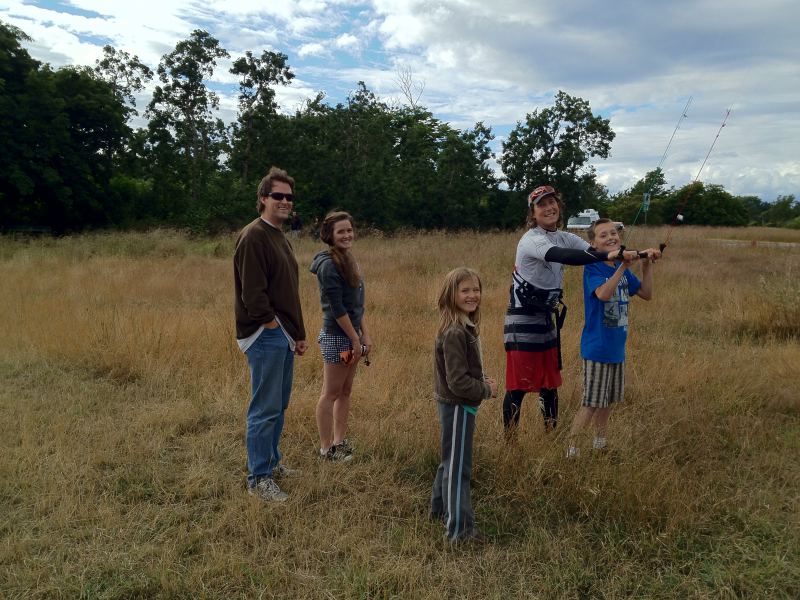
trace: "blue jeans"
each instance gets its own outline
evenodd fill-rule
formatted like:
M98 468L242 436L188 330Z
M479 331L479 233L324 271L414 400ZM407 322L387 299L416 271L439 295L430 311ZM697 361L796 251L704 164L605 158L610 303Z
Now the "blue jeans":
M292 384L294 355L282 330L278 327L274 329L265 329L246 352L251 376L251 399L247 413L246 444L248 459L248 483L254 486L258 479L271 477L274 468L280 463L281 457L278 446L284 422L284 415L289 403Z

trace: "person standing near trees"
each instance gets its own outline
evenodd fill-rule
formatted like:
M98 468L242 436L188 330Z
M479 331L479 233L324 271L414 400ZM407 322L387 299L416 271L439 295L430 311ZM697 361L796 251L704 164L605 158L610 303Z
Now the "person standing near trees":
M508 435L514 431L519 422L522 402L526 392L538 391L540 408L544 421L545 431L551 431L556 427L558 415L558 388L562 384L560 334L567 308L562 304L562 292L564 265L584 265L615 259L636 260L638 252L619 249L604 252L592 250L588 243L577 235L559 230L564 210L562 199L556 190L547 184L535 188L528 196L528 230L519 241L516 255L509 302L504 322L504 345L506 352L506 389L502 411L504 426Z
M333 461L349 461L352 457L353 448L346 438L351 392L357 366L361 358L369 354L372 344L364 314L365 291L362 273L352 251L355 234L354 221L351 215L343 211L333 211L326 216L321 226L320 239L330 247L315 254L310 270L318 279L323 317L323 325L318 338L323 356L323 387L316 409L316 420L319 432L321 457Z
M238 345L247 357L251 378L251 398L247 412L246 443L248 462L248 492L267 501L281 502L288 498L275 481L275 476L290 476L299 473L280 462L282 457L278 447L292 388L294 354L303 355L307 347L306 337L299 295L299 269L291 246L282 229L293 208L295 181L284 170L273 167L259 184L257 192L257 210L261 215L243 229L237 239L234 255L235 307L236 332Z
M293 212L290 225L291 234L292 238L297 238L302 230L302 220L297 212Z

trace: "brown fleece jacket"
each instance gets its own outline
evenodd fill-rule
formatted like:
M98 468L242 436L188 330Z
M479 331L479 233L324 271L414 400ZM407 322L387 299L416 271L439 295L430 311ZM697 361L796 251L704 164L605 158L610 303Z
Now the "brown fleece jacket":
M270 322L277 316L288 334L296 341L305 340L305 332L299 295L299 284L298 265L289 242L281 230L271 226L259 217L244 228L237 239L234 255L236 339L244 339L256 332L260 326Z
M437 337L435 345L435 360L434 364L435 380L435 400L447 404L460 404L478 407L482 400L491 397L491 388L483 379L483 373L477 337L474 328L470 326L453 325Z

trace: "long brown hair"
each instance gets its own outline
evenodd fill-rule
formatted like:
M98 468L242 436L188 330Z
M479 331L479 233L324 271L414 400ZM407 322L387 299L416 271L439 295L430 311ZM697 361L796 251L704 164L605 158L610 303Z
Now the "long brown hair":
M554 196L559 207L559 218L555 228L561 228L564 223L564 216L565 206L560 193L556 193ZM538 225L534 216L534 206L532 203L528 208L526 223L526 228L533 228Z
M438 306L440 313L439 325L437 335L441 334L454 324L466 325L466 319L470 320L475 327L476 334L479 333L480 318L480 304L473 313L467 315L459 310L456 304L456 299L459 285L467 279L476 279L482 293L482 285L480 277L477 271L466 267L459 267L446 274L438 298Z
M361 280L361 274L357 263L351 251L343 251L334 245L333 237L334 227L336 223L344 220L348 220L353 228L355 238L355 224L352 216L348 213L344 211L332 211L326 215L321 226L320 233L320 239L329 246L332 260L347 283L354 288L358 286Z

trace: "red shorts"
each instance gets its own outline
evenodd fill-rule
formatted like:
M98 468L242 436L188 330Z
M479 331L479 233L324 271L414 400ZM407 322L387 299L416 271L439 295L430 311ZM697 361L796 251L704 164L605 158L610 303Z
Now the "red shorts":
M562 380L558 364L558 348L553 348L540 352L533 352L514 350L506 350L506 390L538 391L542 388L557 388L561 386Z

